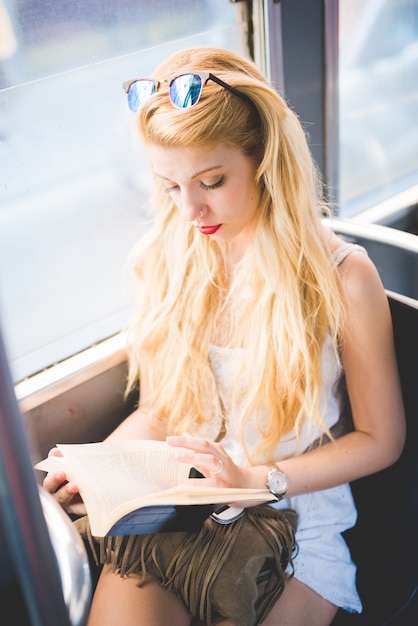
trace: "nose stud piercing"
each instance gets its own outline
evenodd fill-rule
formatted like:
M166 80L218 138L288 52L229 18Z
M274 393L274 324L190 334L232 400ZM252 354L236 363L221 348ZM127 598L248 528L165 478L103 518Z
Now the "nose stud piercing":
M202 216L203 218L203 212L200 210L199 214L201 218Z

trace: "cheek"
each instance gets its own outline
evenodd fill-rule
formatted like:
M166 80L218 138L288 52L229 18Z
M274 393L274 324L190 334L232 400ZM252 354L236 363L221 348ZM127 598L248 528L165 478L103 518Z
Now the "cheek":
M260 197L260 193L257 187L252 186L247 189L246 195L246 204L248 212L253 213L257 210L259 203Z

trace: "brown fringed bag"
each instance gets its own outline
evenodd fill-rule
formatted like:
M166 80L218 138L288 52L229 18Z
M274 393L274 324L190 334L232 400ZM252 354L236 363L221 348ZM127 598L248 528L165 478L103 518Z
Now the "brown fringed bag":
M173 532L148 535L110 536L103 538L92 538L87 518L83 517L75 522L80 532L88 541L97 563L112 565L112 571L118 572L122 578L134 572L142 575L138 586L146 585L146 574L150 573L159 580L163 587L177 594L183 601L193 617L197 617L209 626L217 622L220 617L229 619L238 626L256 626L264 620L283 591L286 580L292 575L285 572L296 551L295 534L297 517L296 512L290 509L278 510L266 505L245 508L242 516L228 524L219 523L210 517L206 519L201 529L194 532Z

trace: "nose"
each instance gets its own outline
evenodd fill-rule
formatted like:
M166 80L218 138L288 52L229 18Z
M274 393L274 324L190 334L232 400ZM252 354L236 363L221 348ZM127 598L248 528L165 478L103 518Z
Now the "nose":
M192 192L183 189L181 196L181 210L184 216L187 221L191 222L195 221L200 218L207 213L207 206L204 202L199 192L194 191Z

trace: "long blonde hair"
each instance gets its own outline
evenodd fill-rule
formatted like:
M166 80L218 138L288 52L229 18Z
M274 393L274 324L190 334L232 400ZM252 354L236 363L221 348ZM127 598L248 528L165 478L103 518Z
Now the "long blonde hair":
M129 334L130 349L128 390L133 389L145 377L152 392L153 408L160 417L167 420L169 432L194 432L204 423L214 419L219 406L216 384L209 362L208 353L219 311L228 312L233 332L229 338L229 346L245 348L248 355L237 377L232 402L240 405L242 442L247 420L254 420L263 440L255 452L247 450L248 458L271 457L281 437L294 429L298 435L304 422L322 425L323 393L321 358L324 341L330 332L337 353L342 311L338 281L330 259L330 249L320 218L327 210L322 199L321 187L302 127L297 117L269 84L251 61L224 49L196 47L173 54L155 70L154 76L160 80L188 71L209 71L250 98L254 106L211 81L205 85L199 104L186 111L175 109L169 100L167 88L162 88L139 109L137 121L142 141L161 146L214 146L219 144L238 149L257 164L257 184L261 191L257 228L231 285L227 288L221 244L200 234L193 225L187 223L159 182L155 182L155 220L151 231L141 244L135 266L138 285L136 307Z

